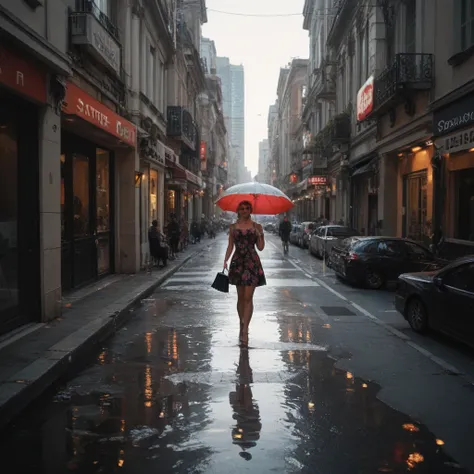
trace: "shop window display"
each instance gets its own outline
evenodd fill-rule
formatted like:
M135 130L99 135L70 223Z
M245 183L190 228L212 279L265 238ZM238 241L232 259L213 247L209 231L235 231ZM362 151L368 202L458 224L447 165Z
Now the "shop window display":
M158 171L151 169L150 172L150 214L149 219L150 225L153 220L158 219Z

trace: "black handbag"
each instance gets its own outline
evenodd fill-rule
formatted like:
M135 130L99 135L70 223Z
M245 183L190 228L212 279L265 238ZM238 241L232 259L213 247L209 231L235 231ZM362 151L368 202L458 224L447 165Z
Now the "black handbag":
M228 275L225 274L225 269L221 272L217 273L216 277L212 285L211 286L218 291L225 293L229 293L229 279Z

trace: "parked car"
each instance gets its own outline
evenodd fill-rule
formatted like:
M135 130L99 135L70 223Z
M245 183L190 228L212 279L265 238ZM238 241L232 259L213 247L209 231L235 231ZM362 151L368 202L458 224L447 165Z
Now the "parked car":
M300 230L300 224L292 224L292 231L291 229L289 240L290 238L290 243L293 244L297 245L298 241L298 238Z
M426 248L415 242L404 238L386 237L351 237L344 240L337 246L333 246L330 258L331 266L334 270L336 275L352 283L360 283L372 289L378 289L390 282L396 282L400 274L410 272L437 270L447 265L447 261L438 258Z
M326 226L322 226L316 229L311 236L309 249L311 253L319 258L328 257L333 246L341 243L345 239L352 236L358 236L359 232L356 230L345 226L335 225L328 225Z
M440 270L430 272L408 273L399 276L395 300L397 310L401 313L416 332L423 333L430 329L436 330L444 333L474 347L474 255L456 260Z
M301 223L298 233L297 241L297 245L302 248L308 248L309 237L314 228L314 223L310 221L305 222Z

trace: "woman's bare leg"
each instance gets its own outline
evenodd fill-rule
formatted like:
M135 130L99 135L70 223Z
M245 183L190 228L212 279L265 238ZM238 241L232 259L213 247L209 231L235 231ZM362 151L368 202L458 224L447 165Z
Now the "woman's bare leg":
M239 337L240 342L242 342L243 323L245 304L245 287L243 286L237 286L237 292L238 296L237 305L237 310L240 324Z
M244 296L243 300L244 302L242 324L242 345L248 346L248 331L250 322L252 318L254 306L253 308L253 298L255 290L255 286L245 286L244 289Z

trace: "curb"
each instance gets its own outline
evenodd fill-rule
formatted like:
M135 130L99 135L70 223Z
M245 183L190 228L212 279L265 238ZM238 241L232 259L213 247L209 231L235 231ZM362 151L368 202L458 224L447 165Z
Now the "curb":
M207 246L195 251L166 272L145 289L133 295L128 303L118 308L116 303L103 308L105 314L61 340L33 362L15 374L0 386L0 431L10 424L24 410L58 380L66 375L68 371L74 372L74 367L78 366L88 360L93 349L116 333L134 315L129 310L141 300L149 296L168 279L181 269L185 264L205 250Z

